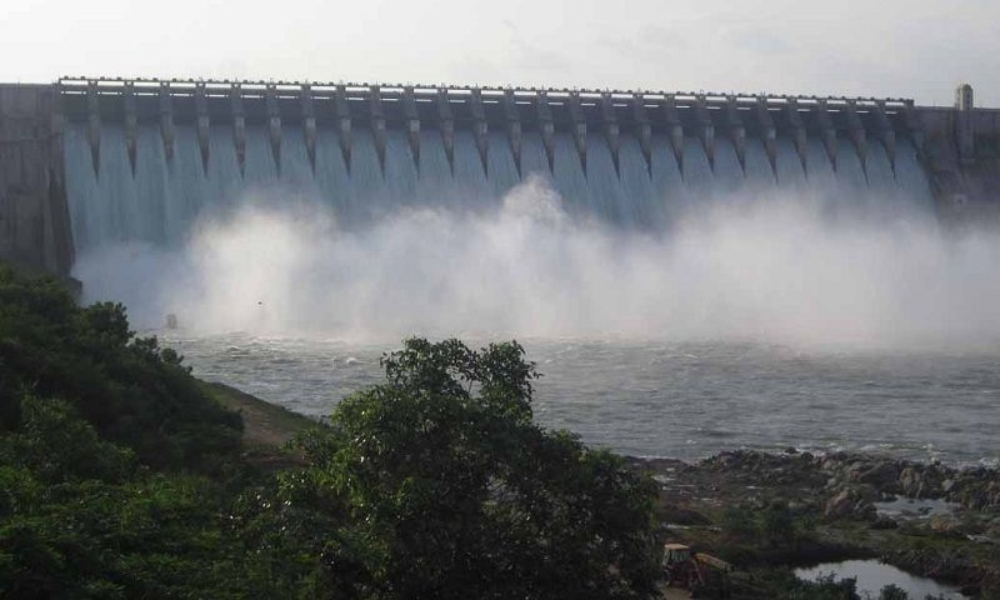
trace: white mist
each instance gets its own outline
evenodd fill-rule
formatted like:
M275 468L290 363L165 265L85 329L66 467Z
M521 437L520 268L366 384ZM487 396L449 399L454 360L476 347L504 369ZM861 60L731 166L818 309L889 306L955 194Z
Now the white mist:
M1000 234L988 232L953 234L945 232L929 217L896 218L830 214L829 205L789 194L746 201L738 198L686 213L669 232L638 233L571 218L561 209L561 198L540 179L530 179L507 194L500 209L481 213L424 208L404 209L367 227L343 228L328 210L298 198L250 197L228 216L203 220L181 248L170 251L132 244L106 247L80 255L74 274L84 282L86 301L109 299L125 302L137 327L159 327L168 313L176 313L183 327L204 332L242 331L273 334L330 336L358 340L395 340L412 334L507 337L752 340L795 345L905 346L991 344L1000 339Z

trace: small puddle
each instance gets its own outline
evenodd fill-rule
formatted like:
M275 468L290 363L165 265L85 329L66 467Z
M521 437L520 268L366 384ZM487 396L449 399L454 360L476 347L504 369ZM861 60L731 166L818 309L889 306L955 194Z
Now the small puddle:
M813 581L832 574L836 580L854 577L857 581L857 591L863 599L867 593L871 598L877 598L883 587L893 584L907 592L911 599L922 600L928 595L935 597L942 597L948 600L961 600L966 598L957 587L939 583L929 578L914 576L894 567L875 560L853 560L836 563L827 563L808 568L796 569L794 574L802 581Z

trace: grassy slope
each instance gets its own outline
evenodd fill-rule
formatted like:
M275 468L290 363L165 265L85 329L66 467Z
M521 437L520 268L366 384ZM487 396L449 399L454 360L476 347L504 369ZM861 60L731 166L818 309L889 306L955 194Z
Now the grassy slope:
M298 432L317 425L317 421L260 399L224 384L211 382L203 382L203 387L209 395L228 408L241 413L244 424L244 442L251 447L280 447Z

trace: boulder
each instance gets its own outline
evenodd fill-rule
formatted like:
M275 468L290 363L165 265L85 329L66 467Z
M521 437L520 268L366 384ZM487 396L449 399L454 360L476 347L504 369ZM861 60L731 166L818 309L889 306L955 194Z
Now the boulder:
M877 511L872 502L875 492L871 487L866 486L859 488L845 488L833 496L826 504L824 510L824 516L828 518L852 518L873 519L877 518Z
M857 481L861 483L872 485L879 489L895 485L900 476L900 471L898 465L892 461L881 461L860 473L857 477Z
M902 491L906 496L914 498L919 498L923 489L923 480L922 475L914 466L908 466L901 471L898 481Z
M889 530L898 528L899 524L893 519L887 516L880 515L870 524L871 529L878 530Z
M856 501L850 489L843 489L828 501L824 510L824 516L830 518L842 518L850 516L851 512Z
M938 515L931 518L929 525L930 529L936 532L943 533L950 533L956 531L961 525L961 521L953 515Z

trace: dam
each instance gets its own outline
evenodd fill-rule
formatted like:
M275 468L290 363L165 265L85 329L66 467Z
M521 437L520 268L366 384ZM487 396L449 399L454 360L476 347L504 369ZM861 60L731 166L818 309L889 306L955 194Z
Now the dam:
M546 180L565 201L569 212L628 228L664 229L683 208L711 201L788 192L823 197L836 202L918 206L946 216L977 215L1000 202L1000 110L975 108L971 86L959 86L953 107L920 107L910 99L821 97L605 90L544 89L244 81L66 78L47 85L0 84L0 258L55 273L69 274L76 254L109 244L133 242L167 245L180 243L202 215L230 206L245 194L274 189L323 200L346 223L368 223L409 206L442 206L465 210L486 207L530 177Z

